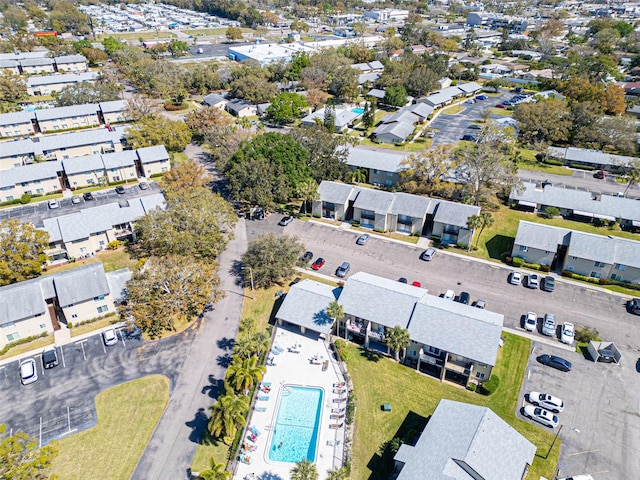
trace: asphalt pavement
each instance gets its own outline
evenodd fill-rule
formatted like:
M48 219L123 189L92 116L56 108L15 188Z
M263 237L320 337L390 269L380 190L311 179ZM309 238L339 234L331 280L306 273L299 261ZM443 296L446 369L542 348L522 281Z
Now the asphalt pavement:
M526 170L519 170L518 175L522 181L530 182L540 184L545 181L551 181L553 186L604 194L614 195L620 193L624 193L627 185L615 182L616 176L611 174L607 174L604 179L595 179L592 172L580 170L567 170L573 174L570 176L556 175L538 171ZM640 188L636 185L632 185L627 193L626 197L640 199Z

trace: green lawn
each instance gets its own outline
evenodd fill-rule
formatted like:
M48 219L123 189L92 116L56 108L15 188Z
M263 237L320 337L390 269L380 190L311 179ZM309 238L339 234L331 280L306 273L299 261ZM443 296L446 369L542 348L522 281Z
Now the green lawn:
M465 110L465 107L461 105L456 105L448 107L442 110L441 114L453 115L457 114Z
M11 348L4 354L0 354L0 359L2 359L19 356L25 353L33 350L37 350L45 347L54 343L55 341L54 335L48 335L42 338L37 338L29 342L18 345Z
M412 369L396 363L390 359L369 354L354 345L349 345L347 362L349 372L354 384L354 392L357 400L351 476L352 480L386 480L388 476L387 465L379 453L381 445L397 436L403 436L422 427L426 418L433 413L440 399L448 399L485 406L490 408L538 447L538 455L545 455L553 439L553 434L542 428L518 419L515 414L519 404L519 394L529 354L530 344L528 339L504 333L505 345L501 350L494 372L500 379L500 386L492 396L486 397L417 373ZM558 462L560 442L556 443L548 459L535 457L528 479L538 479L541 474L552 479ZM392 412L382 412L380 406L384 403L392 403Z
M378 143L374 142L367 138L360 138L359 136L361 146L366 146L375 147L379 149L387 149L393 151L397 151L414 152L419 151L430 148L432 141L431 139L420 138L410 143L405 143L404 145L398 146L392 144ZM360 133L356 132L356 137Z
M539 171L556 175L570 176L574 173L569 169L563 166L548 165L537 161L535 157L536 153L534 150L524 149L519 149L520 157L517 163L519 169Z
M134 41L138 41L140 39L146 40L165 39L176 38L177 36L175 33L167 31L150 31L146 32L134 32L118 33L102 34L97 36L97 40L101 41L105 38L109 37L113 37L120 40Z
M153 375L122 384L106 390L96 396L96 404L98 424L94 427L58 441L59 454L53 462L53 473L67 480L89 480L94 479L127 480L131 477L136 465L165 409L169 399L169 382L165 376Z
M48 268L42 275L47 275L79 267L83 265L99 262L102 262L105 270L107 272L118 270L124 268L134 269L138 262L132 258L124 247L121 247L116 250L109 250L98 252L95 256L90 258L77 260L76 262Z

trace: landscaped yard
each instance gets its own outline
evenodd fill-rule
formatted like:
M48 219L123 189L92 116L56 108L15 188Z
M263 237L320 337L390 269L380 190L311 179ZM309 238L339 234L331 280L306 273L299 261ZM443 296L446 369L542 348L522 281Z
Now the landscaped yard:
M453 105L442 110L441 114L453 115L457 114L465 110L465 107L462 105Z
M520 156L517 162L518 168L522 170L531 170L544 172L550 174L568 176L570 176L574 173L569 169L563 166L550 165L537 161L535 157L536 153L534 150L524 149L519 149Z
M542 458L547 452L553 440L554 433L516 418L516 413L519 403L519 395L529 354L530 343L528 339L504 333L505 345L501 349L494 373L501 380L498 389L493 395L487 397L417 373L413 369L399 364L385 357L365 352L355 345L348 345L348 370L354 384L354 392L357 399L351 478L355 480L387 480L389 471L380 454L380 446L396 437L411 436L424 426L426 420L434 411L440 399L448 399L485 406L490 408L538 447L537 455L527 478L537 480L542 474L547 478L554 478L559 455L560 441L556 443L548 459ZM392 404L392 412L383 412L380 406L385 403Z
M95 256L90 258L77 260L76 262L64 264L64 265L49 267L42 275L48 275L75 268L88 264L99 262L102 262L106 272L108 272L126 268L134 269L137 264L137 260L132 258L124 247L121 247L115 250L109 250L98 252Z
M53 473L67 480L87 480L96 479L127 480L131 477L136 465L165 409L169 399L169 383L165 376L153 375L119 385L106 390L97 395L96 402L98 424L94 427L61 440L57 444L59 452L53 463Z
M381 149L387 149L392 151L403 152L414 152L419 151L430 148L432 143L431 139L420 138L410 143L406 143L402 145L398 146L392 144L378 143L374 142L368 138L364 138L358 137L360 141L358 145L364 146L375 147Z

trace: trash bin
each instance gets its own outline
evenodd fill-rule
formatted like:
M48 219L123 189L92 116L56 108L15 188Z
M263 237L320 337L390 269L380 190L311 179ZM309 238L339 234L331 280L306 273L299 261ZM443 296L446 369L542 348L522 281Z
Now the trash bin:
M382 410L385 411L391 411L392 407L390 403L386 403L382 405Z

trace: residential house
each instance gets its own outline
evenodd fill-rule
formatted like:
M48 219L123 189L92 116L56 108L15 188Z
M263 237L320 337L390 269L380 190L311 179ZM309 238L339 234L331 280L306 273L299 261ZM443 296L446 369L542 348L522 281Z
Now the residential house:
M442 243L449 244L470 245L474 231L468 228L468 219L473 215L479 215L481 208L476 206L442 200L433 208L433 227L430 235L439 237Z
M69 187L73 190L89 186L103 185L107 184L107 178L101 154L94 154L85 156L68 158L63 160L62 163Z
M640 283L640 258L637 254L640 250L640 242L619 237L590 234L563 228L555 227L524 221L520 221L511 256L521 258L526 262L547 265L552 269L569 271L594 278L610 279L632 283Z
M203 104L206 106L210 106L218 108L222 110L225 110L228 103L229 103L229 99L223 94L212 93L207 95L203 98Z
M86 58L82 55L67 55L65 56L54 57L54 61L56 66L56 70L61 73L66 72L73 72L78 73L87 71L87 63Z
M551 186L539 187L535 183L524 182L522 190L514 189L510 195L510 202L518 209L534 212L544 211L546 207L557 207L563 217L581 221L594 222L618 222L624 228L632 230L640 227L640 209L636 200L610 195Z
M9 139L13 137L27 137L36 133L35 128L35 112L19 111L10 113L0 114L0 136L4 139Z
M319 199L313 201L312 208L313 214L336 221L344 221L351 217L352 207L351 203L359 191L354 189L352 185L329 181L322 181L318 188Z
M377 140L383 143L401 143L407 140L413 133L415 129L414 125L425 122L434 109L425 103L413 104L403 107L395 113L382 118L378 127L374 130L373 135Z
M228 112L235 116L240 118L257 115L257 109L256 105L250 103L242 99L233 99L227 103L226 108Z
M592 167L599 170L614 171L625 170L632 161L636 160L635 157L612 154L605 153L601 151L581 148L570 147L566 148L553 147L549 147L547 153L551 158L563 160L567 166L576 165L584 165Z
M66 107L61 107L53 109L36 110L36 116L39 125L40 131L44 133L61 130L86 127L94 127L100 125L100 122L95 104L85 104L81 105L74 105Z
M400 192L396 192L390 209L391 217L389 228L390 230L408 234L417 234L421 235L425 227L425 223L432 199L425 197Z
M374 83L380 78L381 74L377 72L365 72L367 73L363 73L358 76L358 85L362 86L363 85L368 84L370 85Z
M426 54L428 50L426 46L422 45L412 45L407 48L414 54L417 55L421 55Z
M0 71L7 73L11 73L15 75L20 75L19 61L15 59L0 59Z
M309 279L306 279L296 284L292 285L276 314L276 319L279 325L285 324L298 326L303 334L310 332L326 335L331 333L335 320L327 315L326 310L331 302L338 299L340 290L332 286Z
M630 115L632 115L640 119L640 105L635 105L628 108L627 108L626 112Z
M115 100L113 101L101 102L98 104L99 108L98 114L102 116L101 123L108 125L126 122L130 120L128 112L129 106L127 100Z
M384 99L386 94L385 90L373 88L367 92L366 96L376 98L378 102L380 102Z
M60 191L62 189L59 172L63 170L60 162L56 161L52 161L16 167L3 172L0 176L0 202L10 201L21 198L23 194L38 195L44 195Z
M55 92L60 92L63 88L80 83L96 81L99 76L97 72L89 71L91 72L55 74L43 76L32 76L27 79L27 93L32 96L43 95L49 95Z
M409 14L409 10L389 8L381 9L364 10L363 15L365 19L370 18L375 21L382 22L400 22L406 20Z
M138 149L137 152L140 163L140 168L146 178L149 178L160 175L170 170L170 157L164 145L158 145L156 146L146 147Z
M373 137L378 141L382 143L395 144L399 144L405 142L413 133L415 128L412 124L400 121L399 122L385 123L381 123L373 132Z
M469 83L464 83L457 85L457 88L462 91L465 96L471 96L477 93L482 90L482 86L475 82L467 82Z
M139 159L137 151L129 150L119 152L115 152L101 155L107 182L109 183L113 183L131 180L137 181L137 163Z
M0 287L0 332L0 348L12 342L33 336L38 336L44 333L50 334L59 328L60 323L81 322L115 312L114 298L109 284L109 276L120 272L105 273L102 263L93 263L88 265L22 282Z
M425 103L435 109L436 108L441 107L448 104L452 102L456 96L462 94L462 90L458 89L457 93L448 89L453 88L458 88L456 87L448 87L446 93L444 90L430 95L426 97L420 98L417 101L417 103Z
M366 171L366 183L377 185L391 186L397 184L402 166L402 162L407 156L399 153L353 147L348 150L346 162L353 171L358 169Z
M390 212L390 208L394 199L394 194L380 190L376 190L367 188L362 188L358 193L353 203L353 220L360 223L361 226L370 228L380 231L387 231L390 220L389 216Z
M54 263L72 258L80 258L92 256L97 252L107 249L110 241L134 238L134 225L136 220L156 208L164 208L164 196L160 193L150 195L128 200L124 206L117 203L111 203L83 209L70 214L44 219L41 229L49 233L49 249L46 253L49 257L49 262Z
M336 107L334 111L334 116L335 130L338 132L344 131L352 125L356 119L362 116L363 112L357 111L354 112L353 109L345 107ZM318 120L321 124L324 122L325 112L325 108L322 108L308 115L301 120L302 125L312 127L316 127Z
M40 57L36 58L27 58L19 60L21 73L28 75L51 74L55 73L55 64L53 58L45 57Z
M403 443L394 456L395 466L393 478L397 480L414 480L420 478L432 480L449 480L453 479L466 480L478 479L487 480L525 480L536 453L536 446L503 420L490 409L485 407L443 399L439 403L419 437L416 443Z

